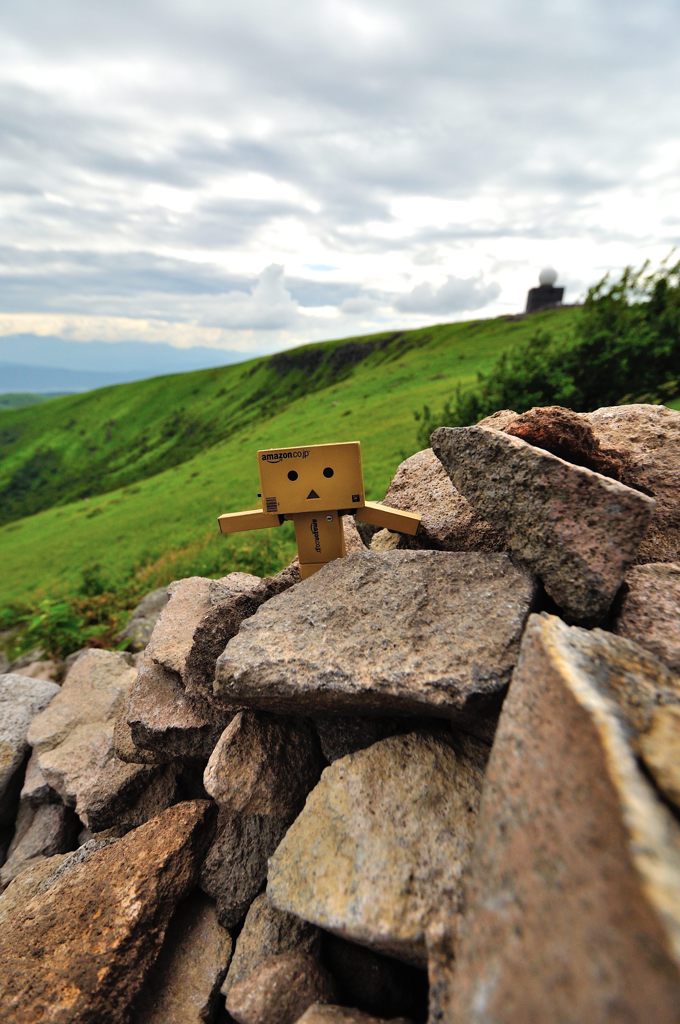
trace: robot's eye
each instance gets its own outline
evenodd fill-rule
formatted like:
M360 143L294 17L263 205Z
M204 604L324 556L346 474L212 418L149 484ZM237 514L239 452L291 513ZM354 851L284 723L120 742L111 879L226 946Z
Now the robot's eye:
M334 470L331 467L327 467L323 469L323 476L327 478L331 478L334 474Z
M289 480L294 481L298 479L298 473L294 470L290 470L287 475Z

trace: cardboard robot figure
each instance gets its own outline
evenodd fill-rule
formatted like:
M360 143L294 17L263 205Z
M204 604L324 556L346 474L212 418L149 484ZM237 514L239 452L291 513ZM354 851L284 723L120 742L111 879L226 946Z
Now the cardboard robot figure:
M226 534L268 527L277 527L286 519L294 523L302 579L310 576L328 562L346 554L341 516L352 515L368 524L411 535L416 534L422 516L365 500L360 442L347 442L303 447L260 450L257 454L260 474L262 507L248 511L224 514L217 518L221 532Z

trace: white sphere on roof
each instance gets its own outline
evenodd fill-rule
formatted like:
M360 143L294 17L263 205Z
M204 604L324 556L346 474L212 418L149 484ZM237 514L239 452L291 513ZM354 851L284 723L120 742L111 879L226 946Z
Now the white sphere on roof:
M550 267L542 269L539 275L539 282L541 286L554 286L557 279L557 271Z

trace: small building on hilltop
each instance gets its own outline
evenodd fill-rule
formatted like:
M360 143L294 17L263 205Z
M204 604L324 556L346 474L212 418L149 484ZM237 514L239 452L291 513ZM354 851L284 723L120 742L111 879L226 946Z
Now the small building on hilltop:
M526 306L526 313L531 313L541 309L562 304L564 292L564 287L556 287L557 273L553 268L544 268L539 275L539 286L532 288L528 291Z

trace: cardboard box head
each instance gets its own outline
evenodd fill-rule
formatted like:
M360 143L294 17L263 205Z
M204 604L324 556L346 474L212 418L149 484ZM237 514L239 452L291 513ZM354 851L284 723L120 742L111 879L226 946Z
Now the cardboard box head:
M285 514L358 508L364 505L365 499L359 442L342 443L262 450L257 453L261 481L262 511L272 513Z

